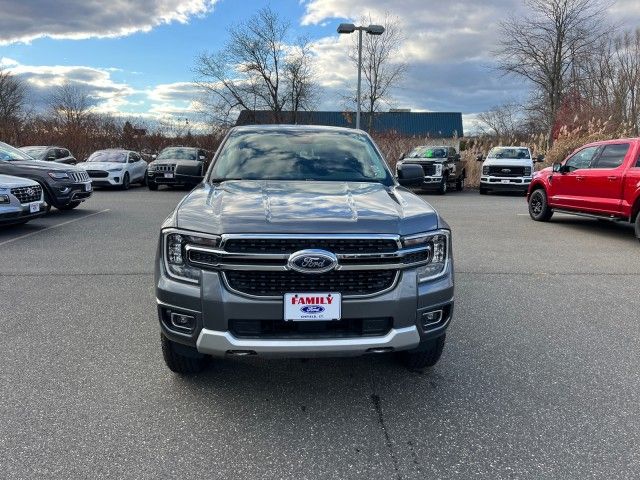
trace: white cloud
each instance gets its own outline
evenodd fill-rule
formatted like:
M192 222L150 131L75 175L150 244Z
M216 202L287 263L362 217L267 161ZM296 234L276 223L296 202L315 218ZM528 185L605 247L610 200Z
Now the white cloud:
M49 37L59 39L82 39L94 37L119 37L142 31L146 32L157 26L174 22L187 23L191 17L203 15L211 11L218 0L111 0L107 2L100 0L57 0L53 3L49 0L3 0L0 6L2 13L0 17L0 45L18 42L29 42L40 37Z

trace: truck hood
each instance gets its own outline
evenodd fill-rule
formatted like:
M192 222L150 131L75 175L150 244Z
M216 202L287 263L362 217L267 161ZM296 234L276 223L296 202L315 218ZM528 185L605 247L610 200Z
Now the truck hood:
M32 186L36 186L40 184L32 180L25 178L18 177L7 175L0 175L0 189L5 189L19 187Z
M218 185L204 184L190 193L180 204L171 218L178 228L211 234L240 233L378 233L408 235L437 229L444 224L431 206L409 191L401 187L387 187L378 183L342 182L260 181L242 181L226 181Z
M488 158L484 161L483 166L512 166L533 167L533 159L516 159Z

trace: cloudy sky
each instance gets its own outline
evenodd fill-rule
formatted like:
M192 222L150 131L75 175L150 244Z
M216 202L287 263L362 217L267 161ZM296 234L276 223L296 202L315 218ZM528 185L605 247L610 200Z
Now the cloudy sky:
M400 55L410 66L406 79L393 93L393 106L421 110L464 112L466 130L472 127L474 114L507 101L521 101L527 97L527 85L518 79L503 78L493 70L491 51L495 44L497 23L508 16L522 11L523 0L394 0L241 0L11 0L0 0L0 66L26 79L32 87L34 108L42 108L52 88L66 81L81 84L90 91L97 110L124 115L137 115L155 119L193 117L195 89L192 83L194 58L203 51L214 51L224 43L227 29L267 4L292 23L293 36L305 35L313 41L318 78L324 89L319 110L341 109L341 94L355 83L356 73L346 56L350 38L334 33L338 23L357 19L364 14L381 19L387 10L399 17L406 36ZM609 18L630 28L640 24L640 0L619 0L610 7Z

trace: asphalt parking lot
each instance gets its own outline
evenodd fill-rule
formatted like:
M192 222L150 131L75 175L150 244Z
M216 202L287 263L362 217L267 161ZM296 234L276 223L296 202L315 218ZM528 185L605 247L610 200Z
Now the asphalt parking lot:
M426 197L453 226L457 284L456 312L442 360L432 371L408 372L387 355L351 359L269 360L237 358L215 363L202 375L182 379L165 368L161 356L153 290L153 261L159 224L186 192L133 189L127 192L100 191L74 212L57 212L23 226L0 230L0 350L1 354L0 469L4 478L343 478L423 479L428 478L636 478L640 477L640 247L631 227L560 215L547 225L530 221L523 196L480 196L476 191Z

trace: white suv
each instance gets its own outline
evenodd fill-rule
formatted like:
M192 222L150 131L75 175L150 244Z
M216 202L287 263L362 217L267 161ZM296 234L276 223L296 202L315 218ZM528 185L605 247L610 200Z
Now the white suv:
M0 175L0 225L17 224L23 224L34 218L44 215L47 212L44 200L43 190L41 186L38 182L29 179L6 175Z

